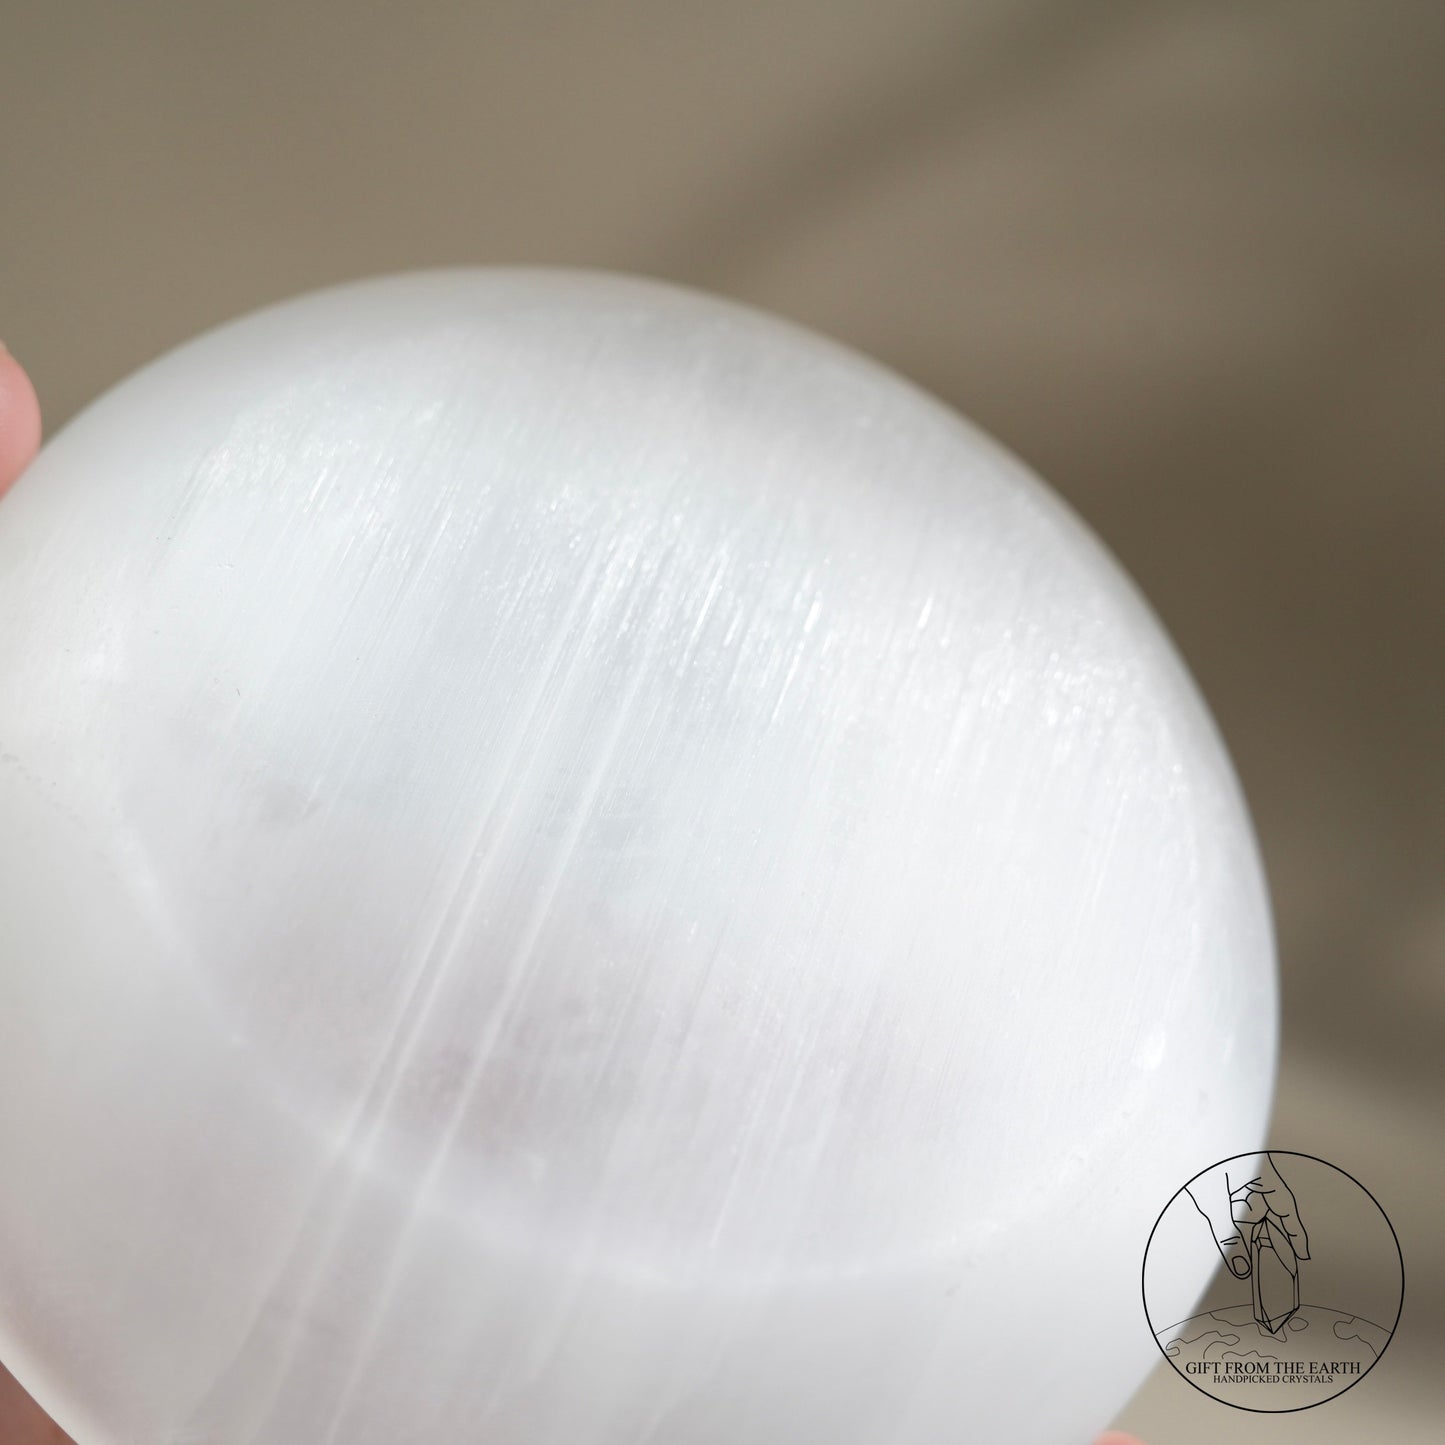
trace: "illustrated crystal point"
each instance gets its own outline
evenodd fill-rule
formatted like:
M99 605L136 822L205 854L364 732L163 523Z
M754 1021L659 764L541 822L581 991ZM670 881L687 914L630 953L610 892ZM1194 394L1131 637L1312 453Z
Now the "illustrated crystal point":
M1266 1218L1255 1225L1250 1237L1250 1254L1253 1315L1260 1328L1276 1335L1300 1306L1298 1261L1288 1236Z

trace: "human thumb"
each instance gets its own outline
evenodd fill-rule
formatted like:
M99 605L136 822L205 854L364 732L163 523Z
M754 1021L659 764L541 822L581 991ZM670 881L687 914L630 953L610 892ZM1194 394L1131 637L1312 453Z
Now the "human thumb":
M0 342L0 496L14 482L32 459L40 443L41 425L40 413L33 386L21 366Z
M1250 1273L1249 1251L1239 1224L1232 1218L1230 1197L1226 1188L1222 1190L1212 1190L1202 1198L1191 1188L1189 1192L1196 1208L1208 1223L1220 1253L1231 1273L1238 1279L1246 1279Z

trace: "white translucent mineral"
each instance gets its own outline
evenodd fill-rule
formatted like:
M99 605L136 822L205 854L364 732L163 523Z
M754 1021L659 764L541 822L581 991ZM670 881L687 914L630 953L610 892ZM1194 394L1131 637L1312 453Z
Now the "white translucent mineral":
M1220 740L1168 640L1112 559L1054 496L956 414L851 352L740 308L652 284L581 274L497 270L414 275L332 290L257 314L183 347L121 385L60 433L0 509L0 1356L82 1445L919 1445L987 1439L1077 1445L1119 1408L1157 1356L1139 1298L1139 1265L1154 1214L1186 1177L1261 1142L1273 1068L1275 991L1269 910L1248 819Z

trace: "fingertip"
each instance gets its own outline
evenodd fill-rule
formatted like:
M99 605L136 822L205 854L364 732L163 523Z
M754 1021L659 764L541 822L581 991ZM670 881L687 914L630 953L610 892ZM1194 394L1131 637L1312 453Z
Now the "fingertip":
M1094 1445L1142 1445L1141 1441L1135 1436L1123 1432L1113 1431L1108 1431L1098 1437Z
M72 1445L70 1438L49 1417L12 1376L4 1365L0 1363L0 1439L7 1445Z
M33 385L20 364L0 342L0 496L14 482L33 459L40 446L42 425L39 404Z

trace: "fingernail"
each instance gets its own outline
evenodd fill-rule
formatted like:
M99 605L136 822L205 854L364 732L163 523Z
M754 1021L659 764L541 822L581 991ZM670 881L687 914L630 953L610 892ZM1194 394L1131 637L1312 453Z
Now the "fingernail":
M1238 1278L1242 1279L1248 1276L1250 1266L1248 1260L1242 1256L1235 1256L1230 1259L1229 1264L1232 1273Z

